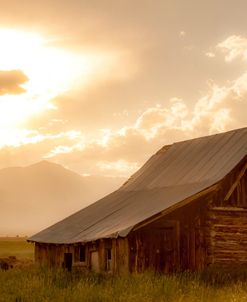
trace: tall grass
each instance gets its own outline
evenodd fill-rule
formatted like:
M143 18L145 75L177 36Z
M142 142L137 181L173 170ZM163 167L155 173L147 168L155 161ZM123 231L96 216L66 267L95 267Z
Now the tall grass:
M226 302L230 301L235 302L242 302L247 301L247 281L243 278L227 278L223 275L212 272L206 272L199 274L184 273L173 275L160 275L152 273L124 276L115 276L76 272L69 273L61 270L55 270L32 268L16 269L0 272L0 301L3 302L13 301L18 302L56 302L71 302L84 301L93 302L120 301L137 302L141 301L150 302L180 302L209 301L207 302L221 301ZM214 274L218 277L212 278Z

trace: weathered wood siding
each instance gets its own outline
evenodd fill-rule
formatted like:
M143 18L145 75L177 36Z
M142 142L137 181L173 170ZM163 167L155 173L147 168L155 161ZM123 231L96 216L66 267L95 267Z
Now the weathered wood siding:
M207 200L211 200L211 195L202 197L183 207L178 209L138 230L131 233L129 237L130 253L130 270L133 272L141 272L148 269L164 272L171 272L183 270L191 270L202 269L206 263L206 216Z
M53 267L61 267L63 266L64 258L64 254L67 253L72 253L73 261L74 264L76 260L75 257L75 245L62 245L51 244L35 243L35 263L36 263L42 266Z
M162 272L170 272L175 270L176 263L178 263L179 253L178 241L176 237L176 231L177 233L176 225L172 222L168 225L161 230L153 228L137 231L132 238L131 243L131 271L140 272L150 269Z
M115 261L115 272L121 274L125 274L129 272L129 242L128 238L119 238L115 240L116 244Z
M217 207L210 209L209 213L208 226L208 264L222 264L226 265L233 264L240 264L244 263L247 264L247 209L232 207Z
M105 239L99 240L85 244L85 262L80 262L78 248L81 244L49 244L35 243L35 262L41 266L54 267L64 267L64 253L72 253L72 262L74 267L81 268L85 268L92 269L97 267L97 263L92 263L93 259L93 254L94 252L94 261L98 261L99 271L106 271L110 272L123 274L129 272L129 253L128 238L120 238L116 239ZM95 260L97 258L95 254L96 252L98 256L98 260Z
M207 214L207 229L206 233L207 251L207 264L219 264L226 265L247 263L247 176L246 174L247 162L246 157L228 176L223 179L219 186L219 190L214 195L212 199L209 203Z

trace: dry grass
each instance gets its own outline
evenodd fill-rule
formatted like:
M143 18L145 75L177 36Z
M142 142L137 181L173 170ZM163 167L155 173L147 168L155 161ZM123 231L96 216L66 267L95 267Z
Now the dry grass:
M15 256L19 259L33 259L34 255L34 246L26 241L26 238L20 237L0 237L0 258L12 256Z
M15 269L4 272L0 272L0 302L14 301L19 302L27 302L31 301L40 302L75 302L79 301L96 302L122 301L135 302L194 302L198 301L211 302L221 301L224 302L242 302L247 301L247 282L243 281L226 280L222 279L223 282L216 281L210 282L204 280L205 276L185 273L177 275L167 276L150 273L126 276L116 276L89 274L75 272L69 273L61 270L53 271L45 269L38 269L34 268Z

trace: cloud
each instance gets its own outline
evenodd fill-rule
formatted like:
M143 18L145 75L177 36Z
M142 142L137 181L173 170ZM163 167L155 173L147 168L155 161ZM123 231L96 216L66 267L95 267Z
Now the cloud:
M185 37L186 33L186 32L182 30L182 31L179 32L180 37L183 37L181 38Z
M215 53L211 52L206 52L205 55L209 58L214 58L216 56Z
M176 141L183 140L246 126L247 92L247 73L241 76L227 86L220 87L213 82L209 82L208 93L196 101L193 107L189 108L184 100L180 98L172 98L166 106L158 104L143 111L131 125L119 128L118 130L102 129L101 137L89 140L83 132L75 129L70 131L55 133L27 133L26 138L21 140L23 144L18 147L7 147L0 149L0 167L25 163L29 164L39 160L43 157L65 166L82 174L93 174L117 176L128 176L133 173L154 153L164 145L170 144Z
M208 92L198 99L193 106L189 108L186 101L180 98L172 98L168 104L149 107L140 114L132 125L126 126L114 131L108 130L104 131L101 139L92 141L87 143L80 149L76 148L70 152L64 152L65 148L61 149L61 153L57 152L53 158L61 163L65 162L73 168L78 170L82 169L86 173L110 173L111 175L128 174L132 172L146 160L158 149L163 145L172 143L176 141L212 134L240 127L246 126L247 96L247 71L231 82L224 86L220 86L212 81L208 82ZM247 58L247 39L237 36L232 36L216 46L225 52L226 60L230 61L240 55L243 59ZM215 54L208 53L209 58Z
M239 57L245 60L247 59L247 38L242 37L237 35L233 35L229 37L222 42L217 45L217 48L221 50L225 55L225 59L227 62L231 62L235 59Z
M31 164L39 161L43 158L46 158L47 154L58 146L63 146L65 145L69 147L78 144L79 137L79 133L76 131L72 131L56 133L49 133L43 134L36 130L31 130L21 129L16 132L10 133L10 135L15 135L15 140L13 136L13 140L15 145L11 144L11 137L10 138L9 145L1 146L0 151L0 169L11 166L23 166ZM18 143L16 143L16 138L18 138ZM67 163L62 163L65 165ZM0 135L2 135L1 131ZM83 140L83 138L80 139Z
M25 84L29 79L28 78L21 70L17 70L1 71L0 69L0 95L9 94L20 94L25 92L26 91L21 85Z
M88 98L93 101L87 103L73 97L61 99L55 103L58 107L47 120L50 124L40 128L34 132L24 134L19 146L13 147L7 147L0 149L0 167L11 165L28 164L39 160L43 157L63 165L82 174L96 174L118 176L128 176L144 163L151 155L164 145L173 143L175 141L183 140L246 126L247 96L247 72L239 76L233 81L221 86L212 81L208 83L207 91L193 104L182 98L173 98L166 102L147 106L133 118L126 119L125 126L111 127L112 123L107 114L104 118L104 127L101 132L100 136L87 134L89 127L85 127L86 115L99 127L100 127L94 111L98 111L99 117L107 113L106 108L110 108L110 103L100 102L105 94L116 101L111 103L111 110L117 112L119 99L108 86L104 87L105 82L101 85L100 94L96 92L97 98L91 90ZM241 51L230 54L237 46L233 46L225 52L226 58L229 54L232 61L236 55L245 58L245 50L243 46ZM123 94L122 98L138 104L141 102L136 102L127 94ZM118 81L119 87L125 88L126 81ZM226 49L221 45L231 45L226 38L227 43L220 43L221 50ZM125 104L130 113L131 108ZM112 83L116 90L116 82ZM89 114L89 108L94 115ZM83 113L85 118L81 118Z
M174 143L172 142L216 133L244 126L246 125L247 93L247 74L244 74L228 86L219 87L215 83L211 82L209 88L208 93L198 100L190 111L184 100L178 98L174 98L170 100L169 106L163 106L159 105L149 108L142 113L131 126L121 128L117 131L104 131L101 139L87 143L81 148L76 148L70 152L64 152L65 149L61 149L61 153L57 152L52 159L60 163L65 163L72 169L76 170L81 173L116 175L127 176L132 173L139 167L154 153L164 145Z
M119 160L111 162L109 161L99 161L96 165L98 169L99 167L99 171L102 171L104 174L108 172L111 176L112 175L112 171L114 171L121 175L122 173L124 177L125 176L130 174L128 173L134 173L139 167L138 163L131 163L125 160Z

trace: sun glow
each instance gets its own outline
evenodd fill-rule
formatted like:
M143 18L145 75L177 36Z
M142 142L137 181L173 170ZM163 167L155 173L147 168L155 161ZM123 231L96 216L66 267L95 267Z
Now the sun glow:
M74 85L80 83L85 83L88 79L89 74L95 66L93 58L86 54L74 54L64 50L56 48L51 46L52 40L46 39L39 34L29 33L7 29L0 29L0 39L1 43L0 52L0 71L20 70L28 77L28 81L20 86L25 89L24 93L16 95L10 94L5 94L0 96L0 127L16 127L35 113L54 108L50 102L51 99L69 89Z

